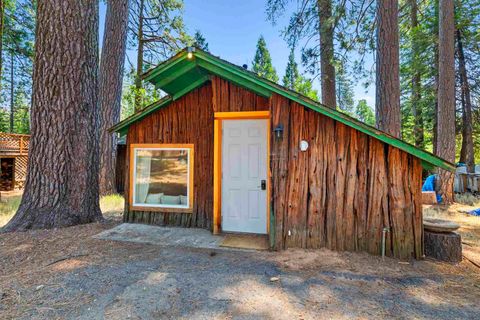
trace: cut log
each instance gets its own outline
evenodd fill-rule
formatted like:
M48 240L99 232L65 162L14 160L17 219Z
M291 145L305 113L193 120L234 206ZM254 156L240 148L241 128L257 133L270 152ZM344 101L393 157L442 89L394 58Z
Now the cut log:
M433 205L437 204L436 193L433 191L422 191L422 204L425 205Z
M454 232L461 227L460 226L460 225L452 221L440 219L430 218L424 218L423 220L424 229L428 231L440 233L450 233Z
M433 232L425 230L424 235L425 255L442 261L453 262L460 262L462 259L462 255L461 236L458 234L453 232L447 233L441 233Z

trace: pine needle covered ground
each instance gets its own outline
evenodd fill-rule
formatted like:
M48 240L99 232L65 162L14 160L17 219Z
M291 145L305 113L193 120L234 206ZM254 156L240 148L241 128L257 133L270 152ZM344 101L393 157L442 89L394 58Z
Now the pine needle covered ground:
M480 278L479 269L467 259L458 264L443 263L430 260L404 262L360 253L334 252L327 250L290 250L279 252L240 251L171 247L138 243L100 240L92 237L119 224L122 201L121 196L102 198L102 208L107 221L67 228L0 234L0 319L31 319L82 318L88 319L163 318L185 319L206 318L267 318L276 319L367 318L372 319L395 318L436 318L441 319L474 318L479 314ZM428 207L425 215L450 218L461 223L464 248L478 244L478 221L455 210L446 211L439 207ZM10 205L1 206L11 213L17 200L12 200Z
M18 208L21 200L21 193L16 192L14 193L2 193L0 203L0 227L4 226L13 216ZM114 195L105 196L100 199L100 205L102 212L105 216L120 216L123 212L124 204L124 200L123 196L116 194L112 194Z

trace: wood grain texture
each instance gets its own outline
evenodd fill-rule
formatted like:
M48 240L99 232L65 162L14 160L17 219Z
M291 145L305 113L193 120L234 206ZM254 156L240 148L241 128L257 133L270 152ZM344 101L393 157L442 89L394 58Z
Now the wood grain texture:
M151 212L135 211L125 209L124 222L142 222L160 225L171 225L189 227L199 227L213 230L213 205L214 119L214 112L269 111L269 100L258 96L252 92L247 91L224 80L216 77L210 82L175 101L167 107L159 110L131 126L128 131L127 140L128 150L131 143L190 143L194 144L195 159L194 196L192 213ZM129 195L125 195L127 200Z
M324 116L314 112L284 98L274 95L271 99L272 129L279 124L284 124L284 137L280 140L272 138L272 173L273 181L272 200L276 224L276 235L275 248L282 249L292 247L313 248L326 247L334 250L365 251L375 254L380 254L383 228L388 228L387 239L387 255L403 259L413 258L421 258L423 253L423 242L421 198L421 162L417 158ZM299 147L300 140L308 140L310 147L306 152L300 152Z
M169 224L190 227L213 228L213 194L214 112L270 110L271 116L271 129L280 124L284 126L283 139L270 136L270 161L272 186L270 199L274 214L275 250L293 247L312 248L326 247L334 250L365 251L375 254L380 254L383 227L389 228L387 235L387 255L405 259L412 257L419 258L423 255L423 237L421 207L421 162L417 158L313 111L285 98L275 94L268 100L214 76L211 82L133 125L128 131L128 143L193 143L195 147L195 196L193 214L178 214L151 212L126 212L124 221L149 223L162 225ZM307 152L301 152L298 145L302 139L310 143Z

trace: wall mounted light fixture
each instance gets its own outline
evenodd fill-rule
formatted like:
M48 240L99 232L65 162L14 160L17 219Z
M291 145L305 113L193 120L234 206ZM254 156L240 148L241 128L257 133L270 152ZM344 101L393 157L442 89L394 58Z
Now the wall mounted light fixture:
M283 137L283 133L284 129L283 124L278 124L274 129L275 138L278 139L282 139Z

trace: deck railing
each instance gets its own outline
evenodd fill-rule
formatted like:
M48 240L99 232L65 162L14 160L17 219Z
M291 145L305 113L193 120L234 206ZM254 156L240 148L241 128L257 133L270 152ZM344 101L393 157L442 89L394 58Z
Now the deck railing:
M6 133L0 132L0 155L27 155L30 141L30 135L20 134L16 134Z

